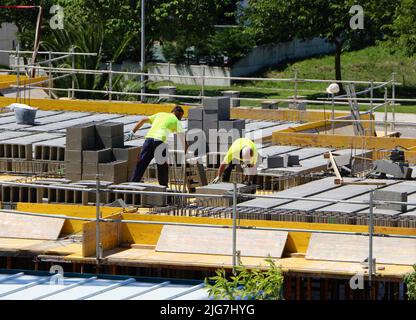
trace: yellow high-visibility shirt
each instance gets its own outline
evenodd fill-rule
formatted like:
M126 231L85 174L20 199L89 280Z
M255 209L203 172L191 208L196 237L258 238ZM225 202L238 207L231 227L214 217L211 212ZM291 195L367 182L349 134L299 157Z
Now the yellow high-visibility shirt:
M235 159L242 161L241 154L243 148L248 147L252 150L253 150L253 156L251 159L250 164L254 165L255 164L257 163L258 155L257 149L255 143L251 140L247 138L240 138L233 142L233 143L229 149L224 159L223 163L229 164Z
M167 141L167 136L171 133L175 132L179 133L183 133L183 128L181 123L176 116L172 113L161 112L153 115L149 117L149 120L152 125L145 138L151 138L165 142Z

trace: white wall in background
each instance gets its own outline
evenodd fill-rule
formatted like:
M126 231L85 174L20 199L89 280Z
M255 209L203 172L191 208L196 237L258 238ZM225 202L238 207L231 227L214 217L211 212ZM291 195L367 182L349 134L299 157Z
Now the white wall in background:
M0 29L0 49L3 50L13 50L16 44L17 34L18 29L17 28L14 24L6 23L2 23ZM4 65L9 66L9 54L5 53L0 53L0 65Z

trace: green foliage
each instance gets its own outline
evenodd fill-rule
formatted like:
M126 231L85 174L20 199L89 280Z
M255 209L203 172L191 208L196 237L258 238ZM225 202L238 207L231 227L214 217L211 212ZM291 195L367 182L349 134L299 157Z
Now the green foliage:
M409 300L416 300L416 265L413 266L414 270L415 271L407 275L406 276L404 280L405 283L407 287L407 293Z
M390 38L390 47L395 51L401 51L410 56L416 54L416 21L415 17L416 7L416 0L402 0L398 9L397 8L395 19L391 27L393 34Z
M243 299L270 300L279 300L283 298L281 294L283 283L283 276L280 267L277 267L274 261L270 258L266 260L269 265L269 267L266 272L259 269L250 270L243 266L238 266L234 275L232 275L228 281L225 269L217 270L215 276L205 280L205 283L208 289L209 295L215 299L226 299L230 300Z

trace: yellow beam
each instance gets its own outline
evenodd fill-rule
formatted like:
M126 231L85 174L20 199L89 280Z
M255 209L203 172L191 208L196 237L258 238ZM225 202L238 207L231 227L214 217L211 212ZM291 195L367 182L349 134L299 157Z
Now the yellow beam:
M231 108L231 118L244 119L267 120L275 120L303 122L315 122L320 121L331 118L331 113L327 112L308 110L309 111L304 111L288 109L283 109L271 110L255 108ZM349 113L345 112L335 112L335 117L349 116Z
M27 101L33 107L39 108L41 110L73 111L92 112L126 114L132 114L151 115L158 112L170 112L174 106L174 104L150 104L134 102L113 102L97 100L64 100L42 99L31 99ZM15 98L0 97L0 108L3 108L17 101ZM186 118L189 106L183 106L185 113Z
M0 89L8 89L13 85L17 85L17 77L13 75L0 75ZM25 76L20 76L20 85L29 85L27 84L37 83L48 79L47 77L43 77L29 78Z

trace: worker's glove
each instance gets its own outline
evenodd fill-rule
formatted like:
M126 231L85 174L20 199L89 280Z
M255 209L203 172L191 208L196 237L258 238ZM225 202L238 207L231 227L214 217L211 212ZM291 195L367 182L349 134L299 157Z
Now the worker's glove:
M220 181L220 177L218 176L210 183L212 184L216 184Z
M129 131L128 133L124 135L124 141L128 141L132 140L133 136L134 136L134 132L133 131Z

